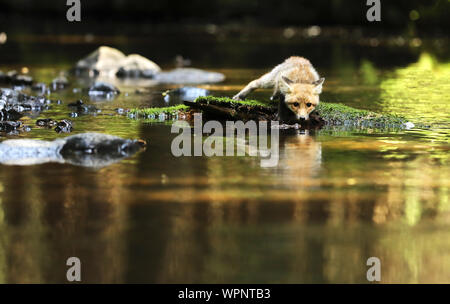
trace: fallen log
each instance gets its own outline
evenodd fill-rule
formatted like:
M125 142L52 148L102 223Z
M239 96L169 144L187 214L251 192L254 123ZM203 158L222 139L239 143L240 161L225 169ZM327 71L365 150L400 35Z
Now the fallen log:
M213 118L229 120L278 120L278 102L269 101L265 102L254 100L237 101L227 97L223 97L205 96L206 97L199 97L193 101L185 101L183 105L161 108L132 109L130 112L134 117L155 118L162 117L167 120L190 117L192 115L185 115L193 110L201 112L208 118ZM410 125L405 118L396 115L388 114L381 114L366 110L357 109L341 104L321 102L317 107L315 111L311 113L309 121L303 123L302 127L315 127L324 125L335 126L357 127L380 128L404 128Z

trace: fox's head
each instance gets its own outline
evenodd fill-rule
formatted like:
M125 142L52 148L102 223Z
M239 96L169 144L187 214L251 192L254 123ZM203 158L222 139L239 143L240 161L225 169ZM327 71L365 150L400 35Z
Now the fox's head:
M285 96L284 101L286 105L296 116L298 120L309 120L309 115L315 108L319 103L319 95L322 91L322 86L324 82L325 78L321 78L313 83L312 84L300 83L295 83L289 79L283 76L282 79L283 85L282 92Z

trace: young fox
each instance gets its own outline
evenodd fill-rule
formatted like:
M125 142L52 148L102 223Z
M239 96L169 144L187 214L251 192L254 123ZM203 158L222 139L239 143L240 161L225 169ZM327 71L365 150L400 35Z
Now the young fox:
M295 120L308 120L310 114L319 103L319 95L322 91L322 86L325 78L320 78L310 61L302 57L293 56L287 59L281 64L277 65L272 71L251 82L243 89L239 93L232 98L236 100L241 100L254 90L260 88L275 88L271 99L285 97L280 101L279 112L280 120L291 120L290 118L286 119L282 116L291 116Z

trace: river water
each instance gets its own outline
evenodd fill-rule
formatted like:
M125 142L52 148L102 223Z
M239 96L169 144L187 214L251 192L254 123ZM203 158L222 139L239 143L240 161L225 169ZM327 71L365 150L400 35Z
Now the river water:
M112 45L127 53L138 52L167 68L173 67L172 58L179 54L191 59L194 66L225 73L227 80L220 84L200 86L219 96L232 96L244 85L292 54L308 57L326 80L321 102L337 102L363 109L402 115L422 127L406 130L325 128L321 130L280 136L280 158L277 167L264 168L259 157L174 157L171 152L171 122L132 119L116 113L115 109L166 105L161 93L176 86L142 86L131 83L118 83L123 94L111 101L92 101L83 93L74 93L73 88L83 87L79 80L71 79L71 87L52 96L63 101L38 116L26 117L21 120L32 127L31 131L13 135L2 134L0 138L29 138L50 140L66 136L34 126L37 118L70 119L74 121L74 134L92 131L147 140L146 150L107 167L94 169L65 164L49 163L31 166L0 165L0 281L9 283L66 282L67 257L79 257L82 263L82 281L94 283L146 282L157 283L365 283L368 257L378 257L381 261L382 283L419 283L450 282L450 111L450 65L447 40L414 41L403 45L362 45L337 41L319 43L256 41L247 43L226 37L214 41L173 37L144 40L120 37L104 38L100 41L80 42L78 38L25 37L9 35L7 44L0 46L0 70L27 68L37 81L48 82L103 42ZM100 109L101 113L70 118L67 104L80 98ZM270 91L254 93L255 98L268 99Z

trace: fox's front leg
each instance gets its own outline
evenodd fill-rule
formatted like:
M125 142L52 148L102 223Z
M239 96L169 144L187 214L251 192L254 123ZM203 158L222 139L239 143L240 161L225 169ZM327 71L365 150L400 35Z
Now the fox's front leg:
M259 88L269 88L273 87L273 79L272 74L268 73L257 79L253 81L252 81L237 94L232 98L235 100L241 100L245 99L247 95L251 93L253 91Z

